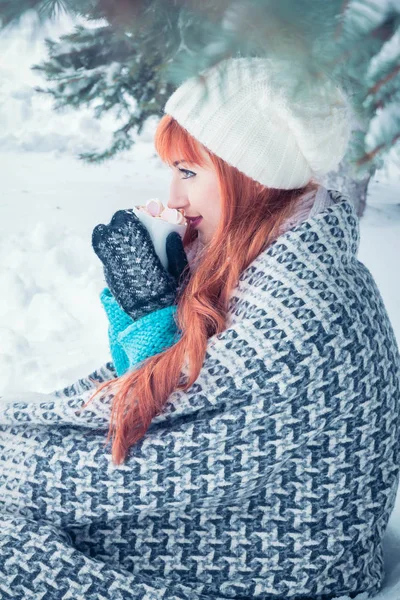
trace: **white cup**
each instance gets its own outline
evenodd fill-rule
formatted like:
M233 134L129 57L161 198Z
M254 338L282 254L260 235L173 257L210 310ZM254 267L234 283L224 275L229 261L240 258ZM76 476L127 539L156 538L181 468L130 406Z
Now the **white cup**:
M186 230L187 224L173 224L168 222L161 218L154 217L141 210L138 210L137 206L132 209L139 219L145 226L148 231L156 252L159 257L161 262L166 270L168 267L168 261L166 251L166 239L170 232L176 231L182 238Z

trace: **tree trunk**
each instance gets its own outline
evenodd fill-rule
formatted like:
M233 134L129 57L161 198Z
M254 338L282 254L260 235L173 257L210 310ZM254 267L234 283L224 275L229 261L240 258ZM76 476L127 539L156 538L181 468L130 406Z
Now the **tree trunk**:
M373 174L368 172L362 179L354 179L354 177L350 175L350 169L341 163L338 169L327 174L320 182L328 189L334 189L344 193L353 203L356 209L357 214L360 218L363 216L366 205L367 196L369 183Z
M320 182L328 189L338 190L347 196L354 205L359 217L363 216L367 201L368 185L372 176L371 172L364 175L362 179L354 179L349 173L349 169L340 164L338 169L327 174Z

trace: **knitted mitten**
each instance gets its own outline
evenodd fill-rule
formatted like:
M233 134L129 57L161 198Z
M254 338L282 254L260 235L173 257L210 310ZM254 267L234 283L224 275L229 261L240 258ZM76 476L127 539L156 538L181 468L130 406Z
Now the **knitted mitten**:
M166 246L167 255L169 262L168 272L164 268L155 250L149 234L146 228L132 210L118 210L112 218L109 225L99 224L94 228L92 236L92 245L95 252L103 263L105 279L110 290L120 306L132 319L136 320L149 313L167 306L174 304L178 290L178 286L182 285L181 277L188 264L180 236L175 232L168 235Z

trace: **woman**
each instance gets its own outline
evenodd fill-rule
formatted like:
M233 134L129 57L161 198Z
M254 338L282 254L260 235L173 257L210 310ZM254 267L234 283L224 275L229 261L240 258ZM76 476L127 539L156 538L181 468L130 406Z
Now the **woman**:
M297 600L373 595L381 588L383 576L382 539L394 502L399 480L400 355L388 316L372 275L357 258L360 225L350 200L318 184L318 178L338 164L349 140L346 103L341 91L327 80L298 90L284 73L284 64L269 59L228 59L222 92L218 84L220 67L203 72L209 94L204 101L202 78L188 79L169 99L155 138L157 152L173 169L169 205L200 221L189 226L183 241L189 265L175 236L168 241L169 272L162 269L144 228L130 211L119 211L108 224L94 230L93 247L103 262L107 285L102 298L110 319L110 344L116 371L111 363L41 403L8 403L1 407L0 497L3 522L0 534L0 588L5 598L115 598L218 600L229 598ZM103 448L106 430L113 439L111 452Z

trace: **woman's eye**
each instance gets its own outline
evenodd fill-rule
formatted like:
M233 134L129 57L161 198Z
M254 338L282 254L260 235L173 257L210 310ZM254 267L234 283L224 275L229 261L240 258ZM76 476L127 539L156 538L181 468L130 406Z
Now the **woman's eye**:
M188 173L189 175L189 177L184 177L181 179L187 179L191 177L191 176L195 176L195 173L189 170L180 168L178 170L183 173L187 175Z

